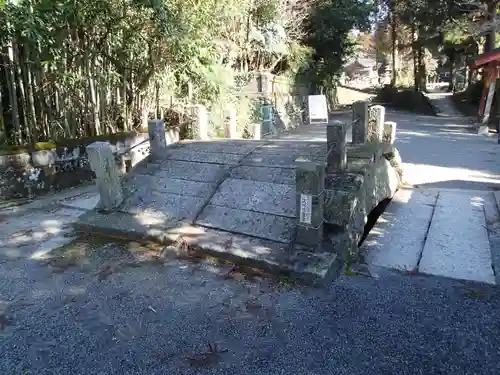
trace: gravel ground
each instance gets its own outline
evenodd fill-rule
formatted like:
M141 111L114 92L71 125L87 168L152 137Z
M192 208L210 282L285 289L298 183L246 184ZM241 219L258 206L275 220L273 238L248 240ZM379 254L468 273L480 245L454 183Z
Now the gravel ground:
M198 261L154 258L157 252L134 244L104 243L85 238L56 251L51 261L5 260L0 264L0 282L1 300L0 330L1 374L350 374L500 374L500 324L498 320L500 305L498 289L443 279L385 273L376 278L361 276L343 276L326 289L313 289L259 276L243 274L210 260Z

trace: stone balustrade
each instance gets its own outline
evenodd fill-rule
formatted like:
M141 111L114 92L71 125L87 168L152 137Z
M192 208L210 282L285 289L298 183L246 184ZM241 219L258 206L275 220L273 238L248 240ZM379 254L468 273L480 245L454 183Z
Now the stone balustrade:
M329 247L346 261L357 261L360 257L358 246L364 232L367 216L380 202L393 196L402 180L401 160L398 151L394 146L396 134L396 122L385 122L385 108L381 106L369 106L367 102L355 102L352 107L353 118L352 143L347 144L345 134L349 124L338 121L333 121L327 125L326 165L298 165L297 170L296 185L297 197L298 227L296 240L298 244L309 246L311 250L316 250L321 243L332 241ZM312 200L312 196L322 198L320 202ZM317 183L315 189L309 184ZM323 180L319 181L322 175L323 170ZM322 221L318 218L322 214Z

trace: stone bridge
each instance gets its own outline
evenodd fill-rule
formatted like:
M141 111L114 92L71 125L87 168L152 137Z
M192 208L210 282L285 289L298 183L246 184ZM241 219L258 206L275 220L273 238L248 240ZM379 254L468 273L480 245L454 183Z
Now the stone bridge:
M163 122L150 121L151 155L121 179L109 145L98 141L87 148L101 198L99 208L83 215L75 225L79 231L135 240L160 242L173 251L206 254L249 266L262 268L314 283L335 277L343 262L358 259L358 244L363 234L367 214L383 200L392 197L401 180L400 160L394 145L395 123L384 123L385 109L380 106L369 107L365 101L353 104L352 143L346 143L346 130L350 124L334 121L326 126L327 142L278 140L234 140L184 141L166 147Z

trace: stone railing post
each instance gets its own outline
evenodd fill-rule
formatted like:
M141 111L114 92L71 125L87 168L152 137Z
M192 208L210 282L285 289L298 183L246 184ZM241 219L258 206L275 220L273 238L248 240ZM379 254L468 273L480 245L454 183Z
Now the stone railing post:
M225 137L227 138L234 139L239 138L237 134L237 113L235 109L233 108L229 108L224 111L225 123Z
M346 123L339 121L335 121L327 125L327 162L326 173L328 174L345 171L347 164L346 141Z
M86 147L90 165L96 176L96 183L100 197L99 208L105 211L113 211L123 202L123 193L120 181L119 171L110 144L107 142L94 142Z
M374 143L380 143L382 142L384 126L385 118L385 107L378 105L374 105L369 108L368 134L368 141Z
M395 143L397 126L396 122L388 121L384 123L383 134L383 143L392 145Z
M364 101L357 101L352 104L352 144L362 144L367 141L368 131L368 103Z
M320 164L308 163L301 163L297 166L296 173L296 187L297 221L296 243L302 245L312 248L316 248L323 240L324 208L324 192L325 166Z
M158 157L165 153L167 146L165 130L165 124L163 120L148 120L148 131L150 146L150 152L153 157Z
M202 105L198 104L199 105L193 105L190 109L191 114L194 118L193 129L193 139L198 140L209 140L208 133L208 115L206 107Z

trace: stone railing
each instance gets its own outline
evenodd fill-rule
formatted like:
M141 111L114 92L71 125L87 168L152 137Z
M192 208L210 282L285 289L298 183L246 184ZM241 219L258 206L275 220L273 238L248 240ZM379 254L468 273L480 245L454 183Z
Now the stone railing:
M5 200L23 198L30 198L41 195L50 191L59 190L80 185L92 181L95 177L89 163L88 146L96 142L95 138L85 138L81 139L73 139L60 143L56 143L54 148L0 155L0 200ZM106 143L112 152L116 169L122 175L150 154L150 135L143 133L123 133L102 136L98 137L99 143ZM176 143L179 139L179 132L173 129L163 131L167 144Z
M98 209L105 212L109 212L115 210L123 201L124 197L119 167L116 162L116 154L113 150L112 146L107 142L95 142L86 147L86 148L91 169L94 173L96 178L96 184L100 197ZM165 153L168 145L179 141L178 133L169 130L165 131L165 124L163 120L150 120L148 123L149 159L154 160L162 157Z
M367 102L355 102L352 107L352 143L346 143L346 131L348 123L335 121L327 125L327 145L326 165L300 164L296 171L297 214L297 230L296 243L318 251L333 250L346 261L355 261L359 259L358 245L363 234L367 216L380 202L393 196L402 179L401 159L394 145L396 129L396 122L385 122L385 108L381 106L369 107Z

